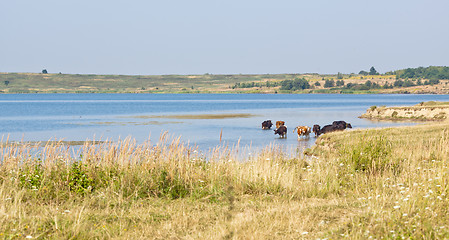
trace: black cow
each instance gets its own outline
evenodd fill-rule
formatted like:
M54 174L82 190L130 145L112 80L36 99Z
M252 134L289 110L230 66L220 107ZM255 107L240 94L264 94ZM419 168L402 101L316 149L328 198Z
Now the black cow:
M315 135L317 137L321 134L319 133L320 131L320 126L316 124L314 125L313 126L312 131Z
M274 134L279 134L281 138L285 138L287 135L287 127L285 125L281 125L280 127L274 130Z
M273 125L271 121L272 120L267 120L263 122L262 123L262 129L264 130L271 129L271 128Z
M334 126L338 128L339 129L343 130L347 128L352 128L352 125L349 123L344 122L346 121L335 121L331 124Z
M347 123L343 121L334 121L332 125L326 125L321 128L319 125L314 125L313 127L313 131L315 134L315 136L319 136L319 135L331 132L337 131L341 131L347 128L352 128L351 124Z

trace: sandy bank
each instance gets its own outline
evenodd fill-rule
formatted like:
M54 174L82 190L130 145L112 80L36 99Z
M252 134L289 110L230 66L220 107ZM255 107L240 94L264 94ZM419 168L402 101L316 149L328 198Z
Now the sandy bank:
M379 107L375 106L370 107L366 112L359 117L361 118L381 120L402 120L425 121L443 121L448 119L449 113L449 102L435 102L431 101L418 104L414 106L402 107L387 107L383 106Z

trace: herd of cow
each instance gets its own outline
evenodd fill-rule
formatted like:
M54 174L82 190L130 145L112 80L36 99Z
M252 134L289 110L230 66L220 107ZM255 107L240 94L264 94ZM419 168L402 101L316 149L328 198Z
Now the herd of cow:
M302 136L309 137L310 133L313 132L317 138L319 135L331 132L344 130L347 128L352 128L351 124L344 121L335 121L330 125L326 125L321 128L320 125L315 124L312 129L307 126L297 126L292 132L297 134L299 140ZM276 121L276 129L274 130L274 134L278 134L281 138L285 138L287 135L287 128L284 121ZM271 129L273 125L271 120L267 120L262 123L262 129L265 130Z

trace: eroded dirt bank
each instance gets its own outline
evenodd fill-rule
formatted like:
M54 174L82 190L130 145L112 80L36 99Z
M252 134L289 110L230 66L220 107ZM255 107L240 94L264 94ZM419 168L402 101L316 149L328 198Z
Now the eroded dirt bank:
M432 102L425 102L418 104L414 106L403 107L399 107L371 106L365 113L360 116L360 118L372 119L381 120L406 120L429 121L443 121L448 119L449 113L449 102Z

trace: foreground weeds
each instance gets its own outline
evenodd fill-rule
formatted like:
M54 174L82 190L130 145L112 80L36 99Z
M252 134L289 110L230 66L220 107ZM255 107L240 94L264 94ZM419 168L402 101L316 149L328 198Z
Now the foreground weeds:
M0 238L13 239L23 238L90 239L131 238L146 239L188 238L193 239L257 239L290 238L333 239L347 237L351 239L412 238L449 239L448 180L449 133L447 123L411 127L343 132L324 135L318 139L316 147L308 151L308 156L289 157L278 146L270 146L242 161L235 152L239 149L217 147L206 156L193 148L163 134L155 145L149 141L138 145L131 138L117 142L87 143L76 153L62 142L49 142L44 146L3 142L1 149L0 188Z

